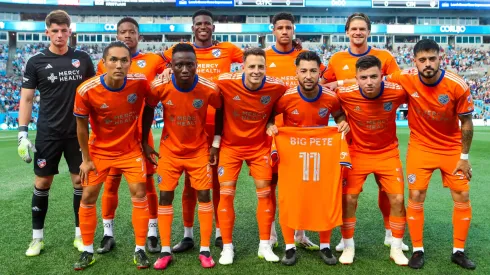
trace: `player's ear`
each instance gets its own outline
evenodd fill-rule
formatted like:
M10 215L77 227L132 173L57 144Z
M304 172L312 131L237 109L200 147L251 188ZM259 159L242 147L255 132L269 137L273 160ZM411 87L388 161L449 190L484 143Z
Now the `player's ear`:
M215 30L215 26L213 22L213 28L212 26L213 32L213 34Z
M138 42L141 42L143 38L143 36L138 34Z
M191 28L192 33L194 33L195 29L194 25L192 25ZM214 29L213 30L214 32Z

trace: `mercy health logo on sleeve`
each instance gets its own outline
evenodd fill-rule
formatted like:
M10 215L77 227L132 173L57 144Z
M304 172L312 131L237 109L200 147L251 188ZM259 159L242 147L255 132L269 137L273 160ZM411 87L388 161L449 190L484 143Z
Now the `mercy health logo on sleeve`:
M466 31L466 27L464 26L454 26L442 25L444 26L440 26L440 32L445 33L464 33Z

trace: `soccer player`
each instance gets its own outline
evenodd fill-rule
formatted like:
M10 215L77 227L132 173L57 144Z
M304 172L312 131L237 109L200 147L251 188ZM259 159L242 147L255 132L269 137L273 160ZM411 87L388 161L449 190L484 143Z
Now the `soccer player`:
M389 51L370 47L367 41L371 31L371 22L368 16L362 13L354 13L348 17L345 27L346 34L350 40L349 47L346 51L337 52L331 58L324 77L330 88L334 89L338 86L356 84L356 63L359 58L363 56L370 55L376 56L382 63L381 71L384 76L400 70L395 59ZM380 188L378 196L378 204L383 216L385 231L385 237L384 244L390 247L392 239L392 231L390 225L389 219L391 208L389 200L386 193ZM337 252L343 250L343 239L336 247ZM408 251L408 245L402 244L403 251ZM378 185L380 184L379 179L376 178ZM350 135L348 135L347 139L350 139Z
M209 247L213 223L213 207L211 202L210 191L212 185L208 139L205 131L205 127L208 105L212 105L215 109L221 107L221 98L216 84L196 74L197 66L196 53L191 45L181 43L172 48L172 68L173 72L171 79L155 80L152 84L152 97L148 101L149 106L145 108L143 119L144 123L145 135L143 142L147 158L151 159L153 150L146 142L149 129L153 120L153 108L160 100L164 107L164 117L165 125L162 135L160 146L160 155L158 169L158 177L160 193L160 200L158 212L158 220L162 246L161 253L158 259L154 264L154 268L158 270L166 269L168 265L173 259L170 247L173 216L173 197L180 177L184 171L189 175L192 188L196 190L199 203L198 215L200 223L201 243L199 258L202 267L207 268L214 267L215 263L211 256Z
M76 121L72 114L72 107L74 103L77 85L95 75L94 67L92 61L87 53L76 50L68 46L68 40L71 35L71 19L65 11L55 10L48 14L45 20L46 26L46 34L50 39L49 47L30 58L27 63L22 85L19 114L18 154L27 163L33 161L28 151L34 151L34 171L35 175L34 188L32 199L32 220L33 238L26 252L26 256L37 256L44 248L44 223L48 208L49 191L55 175L59 173L58 166L63 154L68 166L74 190L73 195L73 206L75 217L75 239L73 244L80 252L83 248L79 224L79 217L78 213L82 194L82 188L80 184L79 169L82 159L76 133ZM35 89L40 91L40 106L35 147L28 138L28 126L32 113L32 107Z
M200 76L210 80L220 74L230 72L232 63L243 63L243 51L232 43L227 42L223 42L213 45L212 37L215 27L212 13L207 10L198 10L192 15L193 24L192 29L195 39L193 46L197 57L197 74ZM194 247L193 234L193 228L196 204L197 201L196 192L191 186L189 178L186 173L184 189L182 196L183 217L184 229L184 236L183 240L173 247L172 252L184 252ZM215 221L216 225L215 240L215 246L222 248L222 239L220 229L220 225L217 213L217 209L220 197L219 190L219 185L217 173L217 166L212 166L213 180L213 204L215 212ZM206 132L209 138L209 145L211 145L214 135L215 119L215 110L212 106L208 106L208 114L206 118ZM172 47L163 54L166 62L170 64L172 59Z
M252 48L245 51L244 56L244 72L239 74L221 74L216 82L220 89L223 99L223 109L217 110L216 115L216 134L211 149L217 151L220 147L218 174L220 185L220 202L218 208L218 212L223 240L223 249L219 262L223 265L233 264L234 253L232 239L235 217L234 200L237 181L243 162L246 161L255 183L258 200L257 216L260 238L258 256L269 262L278 262L279 258L273 253L270 243L270 232L273 219L271 191L270 186L272 175L271 165L268 161L270 146L265 130L266 125L277 99L283 95L287 88L280 80L265 76L266 62L265 52L259 48Z
M424 225L424 204L430 179L434 170L439 169L442 175L443 186L449 188L454 202L453 215L453 253L450 260L462 267L468 269L475 269L476 265L466 256L464 249L469 230L472 215L472 211L469 195L469 182L472 176L472 171L468 156L472 141L473 133L472 113L475 109L469 87L462 78L453 73L440 69L439 45L434 40L422 39L414 47L414 62L417 68L398 72L387 77L388 81L399 83L410 94L408 117L410 132L410 137L407 158L407 175L409 190L409 199L407 211L407 219L413 247L413 254L409 262L409 266L416 269L422 268L424 264L423 229Z
M138 43L140 39L139 29L139 25L133 18L125 17L120 20L117 24L117 40L122 41L129 47L132 57L132 61L129 72L133 74L138 73L144 74L149 82L153 81L156 75L162 73L166 66L161 56L153 53L143 53L138 50ZM121 172L112 168L104 184L104 190L102 196L102 213L104 229L104 236L97 251L99 253L107 253L115 247L115 240L113 236L113 229L114 225L113 221L118 203L118 190L121 180ZM156 171L156 167L148 161L146 164L147 172L146 188L149 207L149 215L148 234L146 243L149 252L153 253L160 252L161 248L157 240L158 197L155 190L155 185L153 175ZM107 71L104 65L104 61L100 60L97 67L97 75L103 74ZM149 145L154 147L154 142L150 131Z
M78 87L73 111L77 121L77 134L83 157L83 161L80 167L80 175L83 187L83 192L80 210L80 225L84 247L84 251L74 266L74 270L83 270L95 262L93 244L97 221L96 204L102 185L112 168L120 170L127 180L133 205L132 220L136 242L134 261L138 269L148 268L150 264L145 251L145 243L148 225L148 201L146 195L146 169L145 160L141 150L141 132L138 128L138 117L141 112L145 97L150 93L150 88L145 76L141 74L128 74L131 63L131 55L130 50L123 41L115 41L105 48L103 54L103 60L107 73L91 78ZM89 118L92 131L89 140Z
M274 109L274 114L267 128L267 134L271 136L278 133L277 127L274 123L275 114L281 115L284 126L303 127L327 126L331 115L333 116L339 128L339 132L348 132L349 128L337 97L334 93L319 85L321 59L315 52L307 51L299 54L295 60L296 70L296 78L299 84L298 86L289 89L277 102ZM294 230L281 222L281 226L286 245L286 253L281 262L285 265L294 265L297 260L294 236ZM330 250L330 242L331 230L320 232L320 255L326 264L333 265L337 263L337 260Z
M406 94L402 87L396 84L382 81L382 62L375 56L367 55L358 59L356 63L356 77L358 84L354 85L339 87L336 92L347 115L347 119L351 125L352 142L349 147L352 163L352 169L347 171L346 183L343 189L343 224L341 228L344 244L344 249L339 261L343 264L352 264L355 256L354 233L356 222L356 211L359 195L362 191L365 180L369 174L374 174L380 183L379 187L388 195L391 207L389 220L393 234L390 252L390 258L394 260L397 265L408 265L408 260L402 252L402 241L405 230L404 186L402 166L399 156L398 143L396 135L396 116L397 108L406 101Z

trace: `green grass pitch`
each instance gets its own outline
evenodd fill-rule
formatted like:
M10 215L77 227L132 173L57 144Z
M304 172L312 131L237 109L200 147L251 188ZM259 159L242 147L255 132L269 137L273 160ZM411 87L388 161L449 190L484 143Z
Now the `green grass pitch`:
M425 206L425 233L426 265L422 271L414 271L407 267L399 267L389 260L389 249L383 245L384 231L381 215L377 205L377 188L372 176L368 178L361 196L357 215L356 242L356 259L352 266L326 266L315 252L299 251L300 260L296 266L290 267L268 263L257 258L258 234L255 215L256 197L253 183L245 166L240 176L236 198L236 226L234 235L236 250L235 263L231 266L218 266L209 270L201 269L198 260L198 247L187 253L174 255L175 262L163 273L168 274L354 274L459 274L466 271L450 262L452 247L452 200L448 190L443 188L439 172L434 172ZM67 274L74 273L72 266L79 256L72 244L74 234L72 202L73 191L66 164L63 159L60 168L60 175L56 176L50 194L49 211L46 219L45 236L46 249L40 256L29 258L23 255L32 236L30 208L34 176L31 165L23 163L17 155L17 132L0 132L0 204L1 208L0 237L0 274ZM474 274L490 274L490 218L488 205L490 162L490 128L476 127L470 157L475 177L471 183L471 198L473 209L473 218L466 249L470 258L476 262L477 268ZM158 274L154 269L137 271L132 262L134 243L131 222L131 204L127 187L122 183L120 190L120 198L115 223L116 250L109 254L96 256L96 264L82 273L86 274ZM177 243L183 236L180 193L183 189L181 184L176 193L172 244ZM407 128L398 128L402 162L405 158L409 132ZM95 239L97 247L102 237L101 216ZM340 234L337 228L332 237L332 248L339 242ZM280 246L274 250L281 257L285 254L281 236ZM219 258L219 249L212 247L212 253L216 263ZM308 236L318 243L318 234L309 232ZM196 216L195 237L199 244L198 224ZM411 246L407 230L404 241ZM155 130L155 138L160 138L160 130ZM150 255L152 263L158 255ZM100 215L100 201L97 209Z

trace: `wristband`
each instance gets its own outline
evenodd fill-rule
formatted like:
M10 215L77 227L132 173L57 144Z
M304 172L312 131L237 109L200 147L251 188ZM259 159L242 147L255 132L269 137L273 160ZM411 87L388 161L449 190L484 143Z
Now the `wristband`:
M464 154L462 153L460 157L461 160L468 160L469 158L469 154Z
M20 125L18 128L19 132L28 132L28 126L24 125Z
M212 147L216 148L220 148L220 146L221 136L219 135L215 135L212 143Z
M337 80L337 85L339 86L343 86L344 85L344 81L343 80L339 80L338 82Z

